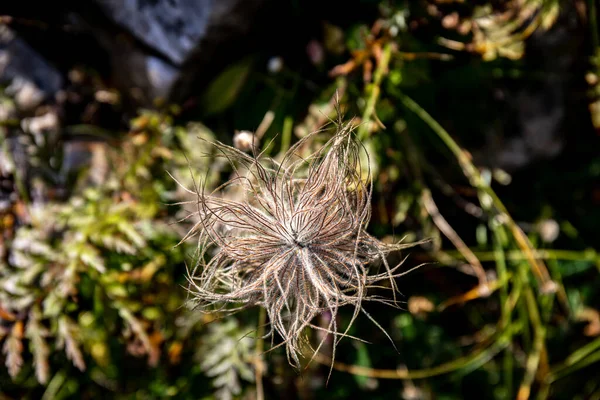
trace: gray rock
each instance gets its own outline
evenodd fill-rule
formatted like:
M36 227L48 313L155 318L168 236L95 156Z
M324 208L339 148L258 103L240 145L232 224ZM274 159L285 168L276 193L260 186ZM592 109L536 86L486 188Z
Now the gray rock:
M145 58L146 75L153 93L154 97L159 97L168 98L171 89L179 74L179 70L166 62L157 57L149 56Z
M127 108L134 110L140 106L151 107L157 98L172 102L182 102L195 93L201 92L216 75L227 65L240 59L249 52L250 33L265 30L258 22L259 13L267 3L275 4L275 0L94 0L84 5L80 2L69 2L50 7L43 17L36 16L36 21L53 26L69 26L68 30L48 30L44 35L14 23L19 37L6 27L0 28L0 83L10 84L11 93L21 108L32 109L64 86L62 76L22 38L26 38L37 46L44 46L43 54L64 68L62 72L66 76L69 68L81 61L98 60L98 55L108 60L108 69L102 71L108 82L122 92ZM26 8L37 8L37 1L23 0ZM69 43L68 58L62 46L65 41Z
M0 24L0 83L8 85L6 90L7 94L13 97L18 108L24 111L32 110L45 100L53 96L63 85L63 78L59 72L14 32L6 26Z
M128 82L140 92L138 98L148 102L158 97L176 101L182 99L188 90L199 81L206 80L210 74L208 65L214 66L220 63L218 53L224 46L244 38L253 28L254 17L266 0L94 0L109 20L128 32L135 40L144 44L147 48L131 41L124 50L122 39L107 30L99 34L96 25L91 33L102 36L100 41L114 59L115 67L119 69L120 81ZM85 20L90 17L82 15Z
M122 0L97 0L98 4L111 19L129 31L139 40L159 52L175 65L179 65L184 62L188 55L197 45L209 29L210 19L221 9L225 11L232 11L238 1L218 0Z

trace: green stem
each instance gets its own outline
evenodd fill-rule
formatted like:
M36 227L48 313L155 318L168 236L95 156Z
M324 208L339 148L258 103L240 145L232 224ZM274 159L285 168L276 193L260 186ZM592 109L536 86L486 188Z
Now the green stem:
M549 380L551 383L566 376L576 371L595 363L600 362L600 351L598 351L585 358L578 363L570 366L557 372L551 374Z
M495 257L498 274L498 280L503 283L499 289L501 307L502 311L501 326L503 330L511 323L511 311L508 299L508 275L505 257L501 244L500 232L498 232L499 226L495 225L490 227L492 229L494 236L493 240ZM512 374L513 368L513 358L510 349L508 348L504 350L503 364L506 389L509 396L512 396L513 390L513 378Z
M510 337L515 334L519 327L511 326L504 332L498 335L495 340L490 346L475 352L469 355L429 369L407 371L398 369L391 370L381 370L365 367L345 364L340 362L333 362L333 368L337 370L350 373L354 375L370 377L378 379L423 379L461 370L475 370L490 360L497 354L508 346L510 342ZM332 361L327 357L320 356L315 358L322 364L329 365Z
M547 249L548 250L533 250L534 256L539 259L552 259L557 260L580 261L600 262L600 255L593 250L578 251ZM480 261L496 261L496 253L487 251L472 251ZM522 261L528 258L519 250L514 250L512 251L507 251L505 255L506 259L510 261ZM459 251L449 250L445 252L451 256L457 258L463 258Z
M534 336L532 348L527 360L525 374L517 395L517 399L522 400L530 399L531 387L534 381L537 370L538 371L542 354L545 350L545 345L546 329L543 324L534 293L530 285L527 284L527 268L523 265L519 267L520 277L525 284L525 300L528 316L534 332Z
M399 91L396 94L403 104L410 110L419 116L438 136L446 145L454 155L458 161L464 173L474 188L478 189L480 198L489 198L497 213L496 219L507 227L510 231L516 244L525 255L533 273L543 290L552 283L549 272L543 262L533 256L534 249L529 239L522 230L511 217L503 203L491 187L485 180L471 161L470 157L461 148L452 138L448 132L426 111L413 100L409 97ZM561 304L568 314L570 312L570 308L564 287L558 286L558 298Z
M550 377L550 381L554 381L562 377L591 363L600 359L600 337L578 349L569 355L562 363L551 370Z
M391 57L392 47L392 43L387 43L384 47L376 69L373 76L373 83L367 86L366 92L370 93L362 117L362 122L358 129L358 137L360 141L366 139L369 133L369 123L375 113L375 107L380 95L381 89L380 87L384 76L387 73Z
M471 182L473 186L478 188L484 185L478 170L474 166L467 155L453 139L450 135L433 117L412 99L402 93L397 93L397 95L403 104L425 122L438 136L455 156L464 172Z
M61 370L61 371L57 372L48 384L44 393L41 398L43 400L50 400L56 398L56 395L67 379L65 372Z
M518 392L517 399L520 400L524 400L529 399L531 391L531 387L534 381L536 373L538 369L542 352L544 351L545 328L541 327L535 331L533 348L527 360L525 375Z
M282 137L280 153L282 155L286 153L290 147L292 134L293 124L293 118L290 116L285 116L284 120L282 132Z

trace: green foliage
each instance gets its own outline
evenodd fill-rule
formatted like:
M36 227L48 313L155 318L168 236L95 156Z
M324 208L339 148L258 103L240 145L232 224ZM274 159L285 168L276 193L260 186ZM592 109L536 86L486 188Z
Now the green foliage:
M165 201L180 199L175 182L164 171L169 169L184 182L189 181L188 161L206 163L206 159L191 151L191 143L187 135L198 135L198 128L174 129L165 118L157 114L145 113L132 123L135 132L121 141L119 148L105 148L106 163L111 163L111 170L99 185L90 185L88 178L92 170L82 171L67 201L40 200L34 204L16 203L8 215L18 220L10 226L8 253L0 265L0 336L6 369L13 383L0 373L1 386L6 393L26 397L36 397L36 393L44 393L45 398L64 398L72 394L100 390L126 397L139 391L142 386L122 381L138 358L152 370L163 362L175 366L180 363L184 344L193 350L199 343L196 333L201 327L184 306L187 295L183 287L187 244L178 245L182 234L172 225L175 217ZM143 391L153 396L170 390L151 385ZM192 325L176 322L183 319L195 321ZM245 371L238 360L235 368ZM74 374L69 363L81 372ZM35 382L46 387L43 392ZM211 134L204 128L203 135Z
M236 98L243 86L252 66L252 58L247 58L229 67L216 78L207 89L203 96L202 101L203 115L210 116L224 111L233 104Z
M204 341L196 356L201 369L212 380L212 384L215 389L214 395L216 399L225 400L231 399L241 393L242 389L240 379L249 382L254 382L254 374L249 364L254 356L253 349L254 341L252 337L246 336L251 329L242 330L238 327L238 323L233 319L229 319L224 322L212 324L204 337Z

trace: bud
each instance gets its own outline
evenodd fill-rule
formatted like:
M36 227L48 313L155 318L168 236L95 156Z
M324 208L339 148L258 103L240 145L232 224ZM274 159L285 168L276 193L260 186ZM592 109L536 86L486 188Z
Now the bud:
M249 152L252 148L256 148L259 144L259 141L255 134L249 131L243 130L241 131L236 131L233 138L233 143L235 148L244 152Z

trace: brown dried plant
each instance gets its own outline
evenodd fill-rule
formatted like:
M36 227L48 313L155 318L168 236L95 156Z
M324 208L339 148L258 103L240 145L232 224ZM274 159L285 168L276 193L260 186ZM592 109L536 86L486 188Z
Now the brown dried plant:
M199 238L199 261L189 275L190 287L196 305L206 310L234 311L256 305L264 307L268 313L271 339L278 333L283 340L278 346L285 345L289 363L297 368L306 345L316 354L329 334L333 335L332 349L334 358L336 346L358 316L361 311L382 330L380 325L363 309L363 302L368 301L398 306L396 278L404 273L398 273L399 265L391 268L386 259L388 253L409 246L405 244L385 244L365 231L371 215L372 185L367 151L355 137L352 126L338 121L335 134L323 147L306 157L301 157L299 153L317 133L306 136L287 151L279 162L259 154L251 156L220 142L213 143L218 153L227 158L234 167L234 177L207 195L204 183L189 192L197 195L195 217L199 219L183 240L197 234ZM338 328L337 310L346 304L354 307L352 318L343 333ZM310 346L306 327L326 332L316 348ZM393 292L391 298L368 294L382 281L390 282L385 286ZM324 312L332 313L328 327L315 325L313 318ZM376 263L385 268L383 272L369 273L369 268ZM232 189L242 193L234 200L226 196ZM361 172L367 171L367 178L363 179Z

